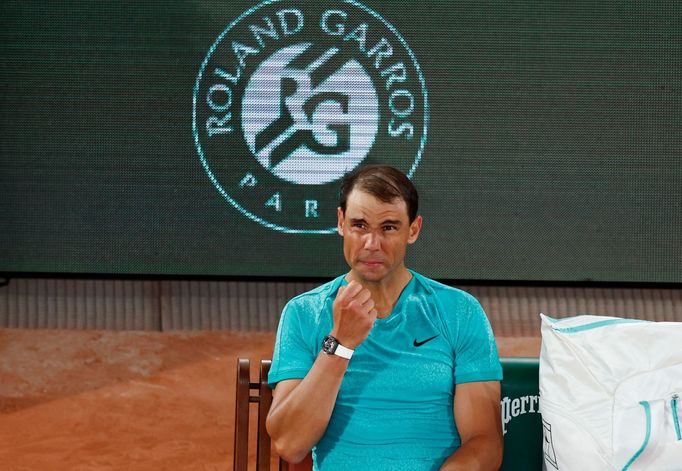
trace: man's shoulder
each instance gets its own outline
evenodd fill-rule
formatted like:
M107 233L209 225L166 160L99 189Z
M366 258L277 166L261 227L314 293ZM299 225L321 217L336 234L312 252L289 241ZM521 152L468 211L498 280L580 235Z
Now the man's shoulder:
M478 303L475 297L469 293L463 290L443 283L427 277L416 272L412 271L413 275L426 292L442 300L451 302L474 303Z

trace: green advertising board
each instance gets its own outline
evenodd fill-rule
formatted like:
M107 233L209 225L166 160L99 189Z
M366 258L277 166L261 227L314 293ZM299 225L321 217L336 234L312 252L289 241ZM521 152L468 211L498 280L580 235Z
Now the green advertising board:
M501 359L503 370L504 378L501 384L501 419L504 438L504 452L501 471L539 471L543 469L543 456L550 460L553 455L552 451L543 440L543 426L540 413L539 402L539 362L537 358L522 358L509 357Z

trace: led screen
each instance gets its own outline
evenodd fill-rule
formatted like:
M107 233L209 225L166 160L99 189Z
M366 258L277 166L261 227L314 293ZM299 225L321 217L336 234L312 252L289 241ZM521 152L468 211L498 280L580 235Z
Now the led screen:
M682 51L682 8L679 2L280 1L3 2L0 8L1 102L0 192L0 272L37 273L330 277L346 269L339 237L335 232L339 182L344 173L364 164L387 163L406 172L419 188L424 227L419 240L408 252L408 265L432 277L455 280L682 282Z

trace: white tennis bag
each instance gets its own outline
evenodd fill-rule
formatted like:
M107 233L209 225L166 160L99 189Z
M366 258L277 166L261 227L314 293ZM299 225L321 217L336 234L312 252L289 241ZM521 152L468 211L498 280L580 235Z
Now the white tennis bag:
M682 470L682 322L651 322L617 318L585 315L557 320L542 315L542 343L540 361L540 410L543 422L545 468L550 471L656 470Z

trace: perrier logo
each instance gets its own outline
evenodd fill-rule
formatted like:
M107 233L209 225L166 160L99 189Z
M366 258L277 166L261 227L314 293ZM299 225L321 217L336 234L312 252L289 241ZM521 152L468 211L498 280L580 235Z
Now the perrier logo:
M193 101L193 133L198 154L211 182L225 199L247 217L272 229L292 233L331 233L335 231L340 177L362 164L383 163L400 169L411 177L418 165L426 142L428 115L425 83L416 58L399 32L376 12L354 1L307 2L305 7L294 1L275 0L262 3L245 12L225 29L210 48L201 66L195 83Z

